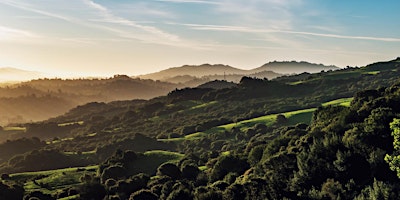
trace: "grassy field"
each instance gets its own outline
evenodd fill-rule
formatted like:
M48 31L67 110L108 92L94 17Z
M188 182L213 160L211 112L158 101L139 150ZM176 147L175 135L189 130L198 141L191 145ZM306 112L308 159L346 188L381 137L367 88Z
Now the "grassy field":
M15 182L24 183L24 188L27 192L40 191L44 193L54 195L63 190L69 188L73 186L77 186L81 184L80 178L85 174L96 175L97 173L98 166L90 166L86 167L81 167L61 169L44 171L34 172L27 172L11 174L10 176L10 180ZM143 156L139 157L133 165L134 171L136 173L142 172L151 175L155 175L157 168L162 164L167 162L176 163L185 155L174 152L155 150L145 152ZM65 200L76 199L76 196L70 196L72 197L62 198Z
M83 125L84 123L84 121L80 121L78 122L71 122L59 124L57 125L60 127L68 126L78 124L79 125Z
M24 127L4 127L3 130L6 131L14 131L25 132L26 130L26 128Z
M81 183L80 178L83 174L89 174L93 175L97 173L98 166L90 166L88 167L81 167L53 170L34 172L27 172L11 174L10 179L14 181L24 183L24 188L27 192L38 191L49 194L55 194L59 191L66 188L73 186L79 185Z
M327 102L322 104L324 106L334 105L338 105L342 106L349 107L351 102L354 99L352 98L341 98L343 99L339 99Z
M244 131L252 127L257 124L263 124L267 126L271 126L276 122L276 118L278 114L272 114L250 119L241 121L234 123L227 124L215 127L203 132L198 132L190 134L180 138L162 139L158 141L173 141L178 142L186 140L192 140L197 139L203 137L208 134L217 133L222 133L225 131L230 131L234 127L239 128ZM311 121L312 115L316 108L312 108L308 109L300 110L282 113L287 119L286 125L294 125L300 123L304 123L309 124ZM341 99L333 100L322 104L322 106L336 105L349 107L351 102L353 98L343 98Z

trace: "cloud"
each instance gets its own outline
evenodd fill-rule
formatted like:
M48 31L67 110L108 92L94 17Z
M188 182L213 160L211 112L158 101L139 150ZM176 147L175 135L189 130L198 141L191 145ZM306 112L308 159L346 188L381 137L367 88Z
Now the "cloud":
M142 25L130 20L114 15L110 10L103 6L90 0L83 0L85 4L98 11L102 17L104 19L96 19L96 21L100 21L108 23L113 23L127 26L135 28L137 28L151 34L170 41L175 41L173 42L179 41L179 37L176 35L171 34L163 31L162 30L152 26L148 26ZM156 38L155 37L152 41L154 42Z
M374 41L393 42L400 42L400 38L383 37L361 36L355 36L335 34L318 33L314 32L294 31L289 30L267 29L261 29L248 27L234 26L209 25L199 24L179 24L190 27L195 30L219 31L232 32L258 33L281 33L299 35L307 35L312 36L332 38L343 39L368 40Z
M179 3L187 3L204 4L221 5L222 3L217 1L213 1L197 0L156 0L154 1L162 2Z
M61 20L84 27L99 29L114 33L117 37L121 37L132 40L132 39L147 43L152 43L164 45L179 46L184 46L183 41L176 35L168 33L156 27L143 25L131 20L121 17L115 15L106 7L91 0L83 0L75 3L83 2L87 6L86 9L91 9L95 11L94 13L86 10L84 5L79 7L84 14L84 16L74 16L67 12L64 14L56 13L56 11L50 10L49 7L39 7L40 5L30 3L24 3L23 1L1 0L0 4L4 4L10 6L23 10L49 17L48 19L56 19ZM103 24L100 22L121 25L132 28L137 29L135 30L125 28ZM75 37L69 39L62 35L64 41L76 41ZM78 43L91 43L92 41L86 42L80 39ZM97 15L95 20L90 20L91 16L93 19L95 15ZM78 4L74 6L80 6ZM97 17L100 16L100 19Z
M29 4L14 1L6 0L2 0L4 1L0 1L0 3L14 7L20 9L32 12L46 16L54 18L59 19L70 22L74 22L75 21L71 18L56 14L51 12L47 12L33 7Z
M12 28L3 26L0 26L0 40L18 39L31 38L35 38L39 37L39 36L29 31Z

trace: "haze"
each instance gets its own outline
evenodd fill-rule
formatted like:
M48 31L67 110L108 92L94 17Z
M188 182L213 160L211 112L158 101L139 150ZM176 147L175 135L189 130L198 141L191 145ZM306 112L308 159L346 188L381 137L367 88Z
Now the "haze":
M144 0L127 1L123 0L113 1L101 0L0 0L0 67L13 67L63 76L109 76L115 74L139 75L185 64L222 63L245 69L253 68L274 60L300 60L344 67L348 65L361 66L379 60L388 60L398 56L400 44L400 27L398 21L400 14L397 9L400 5L400 1L342 1L326 0L322 1L310 0Z

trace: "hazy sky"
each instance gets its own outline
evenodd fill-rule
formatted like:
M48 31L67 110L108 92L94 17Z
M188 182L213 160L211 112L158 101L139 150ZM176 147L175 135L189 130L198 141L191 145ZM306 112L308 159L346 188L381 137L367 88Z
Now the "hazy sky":
M186 64L221 63L245 69L258 67L267 62L277 60L294 60L337 65L341 67L349 65L360 66L381 60L389 60L400 56L400 11L400 1L396 0L264 0L0 0L0 67L13 67L57 74L61 76L91 75L95 76L119 74L137 75Z

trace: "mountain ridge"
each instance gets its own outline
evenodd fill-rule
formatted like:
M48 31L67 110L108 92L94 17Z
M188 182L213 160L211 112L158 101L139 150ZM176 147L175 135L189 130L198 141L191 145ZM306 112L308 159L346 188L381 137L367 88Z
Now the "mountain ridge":
M312 73L323 71L341 69L333 65L328 65L318 64L302 61L299 62L295 61L273 61L256 68L245 70L247 69L241 69L227 65L219 64L212 64L190 65L184 65L180 67L174 67L157 72L136 76L137 77L146 79L161 80L163 81L170 80L176 77L189 76L199 78L203 78L208 76L223 75L225 76L230 75L237 75L246 76L266 71L267 71L274 75L269 75L264 78L269 78L269 79L286 74L297 74L305 72ZM283 69L288 68L290 69Z

